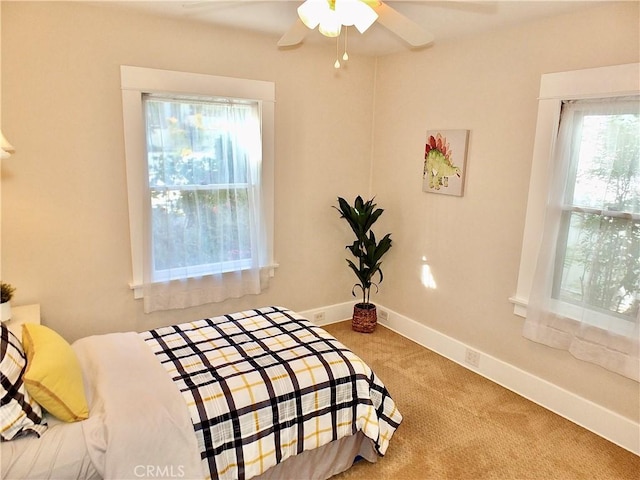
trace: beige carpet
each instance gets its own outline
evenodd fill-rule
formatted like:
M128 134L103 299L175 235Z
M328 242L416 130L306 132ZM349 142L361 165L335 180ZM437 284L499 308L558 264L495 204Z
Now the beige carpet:
M336 480L415 479L542 479L546 480L597 479L640 479L640 458L584 429L379 325L373 334L363 334L352 332L349 321L324 327L367 362L386 385L405 419L395 434L386 455L373 465L361 460L349 470L335 477Z

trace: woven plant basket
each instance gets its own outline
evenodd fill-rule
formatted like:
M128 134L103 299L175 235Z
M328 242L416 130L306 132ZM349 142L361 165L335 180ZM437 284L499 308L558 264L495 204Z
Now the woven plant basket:
M356 303L354 306L352 322L352 330L363 333L372 333L375 329L377 322L377 312L375 304Z

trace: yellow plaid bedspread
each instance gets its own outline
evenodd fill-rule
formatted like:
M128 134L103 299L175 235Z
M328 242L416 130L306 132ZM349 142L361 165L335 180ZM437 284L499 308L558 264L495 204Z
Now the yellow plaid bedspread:
M292 456L360 431L373 441L379 454L384 455L390 439L403 419L387 390L371 369L358 357L324 330L289 310L281 307L266 307L144 332L140 334L182 392L189 409L206 471L215 479L249 479Z

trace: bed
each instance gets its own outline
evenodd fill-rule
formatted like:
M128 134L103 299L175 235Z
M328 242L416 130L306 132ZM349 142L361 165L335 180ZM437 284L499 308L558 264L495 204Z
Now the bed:
M1 471L3 479L34 478L116 479L157 478L275 479L280 478L324 479L348 469L358 457L373 462L384 455L402 417L388 391L372 370L356 355L322 329L287 308L267 307L145 331L92 336L77 341L69 348L79 367L87 412L64 422L42 407L40 421L1 445ZM23 335L26 365L32 361L33 340L25 328ZM10 334L2 327L3 357L10 358L4 344ZM33 416L38 404L32 398L25 409ZM29 369L23 378L29 392ZM5 394L2 409L6 409Z

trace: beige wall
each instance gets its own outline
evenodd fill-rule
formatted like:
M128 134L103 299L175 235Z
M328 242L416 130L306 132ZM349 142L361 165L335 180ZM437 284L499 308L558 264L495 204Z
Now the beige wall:
M535 374L637 421L640 412L638 383L577 360L565 353L525 340L521 335L523 319L513 315L513 307L507 299L515 293L527 200L540 78L543 73L636 62L639 58L638 2L629 2L586 10L580 14L560 17L452 43L443 43L419 53L406 53L379 59L376 95L373 190L387 210L385 227L394 234L395 244L386 262L385 283L377 300L385 306L511 364ZM462 198L421 192L424 139L426 129L470 129L466 192ZM424 256L433 274L437 289L426 289L419 280Z
M374 59L352 55L347 72L333 70L334 52L309 46L288 51L277 50L276 39L212 28L200 24L144 17L130 12L117 12L76 2L2 2L2 113L7 136L17 148L17 153L2 165L2 278L17 287L14 304L41 303L43 321L71 340L90 334L122 330L137 330L262 305L277 304L300 310L347 301L350 297L351 280L344 266L343 247L350 237L331 206L338 195L352 196L369 188ZM121 64L276 81L276 142L275 259L280 265L267 293L185 311L145 315L128 286L131 274L119 68Z
M41 303L44 321L71 340L88 334L145 328L265 304L283 304L299 311L349 300L352 278L344 266L344 246L350 237L330 207L337 195L368 194L372 168L371 191L386 210L379 229L392 231L395 244L385 261L385 280L375 301L630 418L638 419L638 384L577 361L566 354L521 339L522 318L514 316L508 299L515 291L535 125L539 80L542 73L638 61L638 3L610 4L581 14L551 19L458 42L442 43L421 51L374 59L352 56L347 72L332 69L334 50L309 46L289 51L277 51L274 39L102 9L84 4L2 2L2 127L19 152L2 166L2 278L18 287L16 303ZM128 288L131 275L119 81L119 65L125 64L276 81L276 259L281 265L266 294L180 312L146 315ZM421 193L422 152L426 128L461 128L471 130L467 187L462 199ZM438 288L429 291L419 283L423 256L432 269Z

